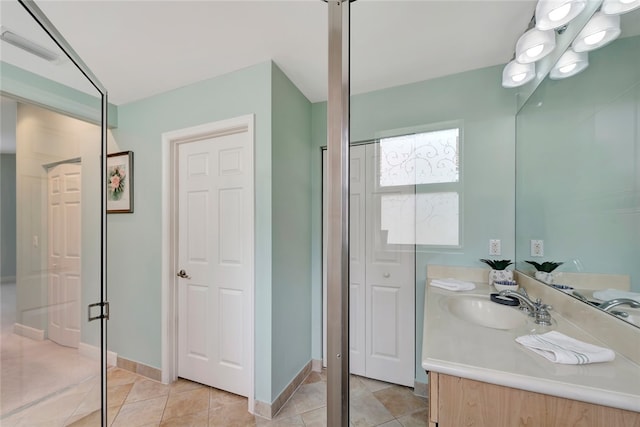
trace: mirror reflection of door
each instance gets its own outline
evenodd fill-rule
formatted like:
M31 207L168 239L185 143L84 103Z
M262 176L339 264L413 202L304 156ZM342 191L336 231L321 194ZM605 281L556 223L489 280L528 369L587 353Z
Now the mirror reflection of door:
M81 282L81 166L77 164L59 164L48 171L48 303L49 307L48 332L49 339L61 345L77 348L80 340L80 306Z

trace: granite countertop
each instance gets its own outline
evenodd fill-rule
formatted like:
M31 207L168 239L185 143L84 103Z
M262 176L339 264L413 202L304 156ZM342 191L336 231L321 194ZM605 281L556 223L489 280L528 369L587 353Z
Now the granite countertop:
M484 327L465 321L450 313L446 306L446 299L463 295L482 295L487 296L496 289L486 284L476 283L476 289L471 291L453 292L427 285L425 296L425 310L423 334L422 359L422 369L485 382L612 407L640 412L640 366L617 352L615 361L580 365L564 365L551 362L514 341L517 336L535 333L543 333L553 329L579 340L601 346L607 347L585 331L552 310L554 324L551 328L535 325L528 317L527 324L511 330L501 330Z

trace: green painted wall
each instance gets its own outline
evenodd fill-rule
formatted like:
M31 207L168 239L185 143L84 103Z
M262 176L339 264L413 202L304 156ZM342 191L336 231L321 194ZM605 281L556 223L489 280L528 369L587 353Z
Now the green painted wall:
M101 97L97 90L91 95L53 81L10 64L0 61L0 90L6 95L48 108L66 115L96 124L100 124L101 118ZM109 103L108 110L108 121L110 127L117 127L117 107ZM77 81L86 82L88 93L93 88L79 70L74 70L70 73L77 74Z
M310 283L311 245L311 176L309 172L311 157L311 104L274 63L272 70L272 244L273 269L272 284L273 288L272 333L272 399L276 398L305 365L311 360L311 287Z
M256 132L255 160L256 174L256 235L255 350L256 400L270 403L310 359L310 246L310 177L308 173L310 154L310 104L276 66L267 62L223 76L119 107L119 126L113 133L115 149L135 151L135 214L109 216L109 241L123 244L109 244L109 299L112 307L109 334L110 349L124 357L159 368L161 361L161 209L163 195L161 189L161 135L165 132L248 114L255 114Z
M519 266L528 269L521 262L529 258L529 239L544 239L545 260L565 261L558 271L630 275L633 290L640 291L640 266L638 262L638 243L640 239L640 37L622 38L603 48L589 53L589 67L578 75L559 81L544 80L518 115L517 175L517 250Z
M514 258L514 206L515 100L513 92L503 89L500 84L502 67L491 67L355 96L351 99L351 141L371 140L377 133L400 128L406 128L462 119L464 129L462 168L464 188L461 209L463 213L463 248L454 250L417 252L416 258L416 380L426 383L426 376L420 365L421 353L424 293L427 265L432 264L482 267L478 259L487 256L489 238L501 238L503 258ZM312 113L313 147L312 153L313 253L313 357L320 360L322 336L321 321L322 294L321 273L321 194L319 188L321 181L321 160L320 147L326 144L326 103L313 105Z

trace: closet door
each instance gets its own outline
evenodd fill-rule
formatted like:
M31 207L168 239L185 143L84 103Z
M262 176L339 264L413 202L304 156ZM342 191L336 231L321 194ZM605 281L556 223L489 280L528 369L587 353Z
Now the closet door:
M365 336L366 308L365 287L366 243L365 239L366 173L366 146L355 146L350 149L350 248L349 252L350 260L350 275L349 279L350 289L350 373L363 376L366 374L365 367L366 353ZM327 282L326 246L327 240L327 202L326 151L323 151L323 350L323 366L326 366L326 348Z
M350 295L349 305L350 309L350 323L349 327L350 333L350 373L366 377L366 243L366 146L353 146L350 150L350 211L349 248L350 268L349 273Z
M414 248L413 244L414 186L384 187L379 186L379 168L377 144L353 146L350 151L350 270L349 274L350 294L350 373L412 387L414 380L415 283ZM323 239L324 297L324 347L326 351L326 234ZM326 197L323 197L323 228L326 232ZM323 172L323 185L326 190L326 177ZM326 352L324 357L326 367Z
M380 166L378 144L371 144L367 147L366 192L366 263L365 270L366 284L365 288L366 372L367 377L413 387L414 383L415 337L415 252L414 247L415 202L413 185L385 187L380 185Z

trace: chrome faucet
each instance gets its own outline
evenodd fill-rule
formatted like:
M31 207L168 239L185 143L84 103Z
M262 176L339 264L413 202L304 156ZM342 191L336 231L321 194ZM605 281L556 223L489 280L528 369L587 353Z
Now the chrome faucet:
M530 317L535 317L534 323L542 325L551 325L551 316L548 310L552 310L552 306L543 303L539 298L533 301L529 298L525 290L523 288L522 292L510 290L504 290L498 293L499 295L513 297L519 300L523 310L527 311Z
M597 306L604 311L610 311L614 307L621 305L628 305L633 308L640 308L640 302L629 298L621 298L617 299L613 299L602 303Z
M600 304L595 303L589 300L583 295L577 291L573 290L572 294L584 302L592 306L597 307L599 308ZM627 312L615 310L608 310L608 311L616 316L624 318L626 318L630 315Z

